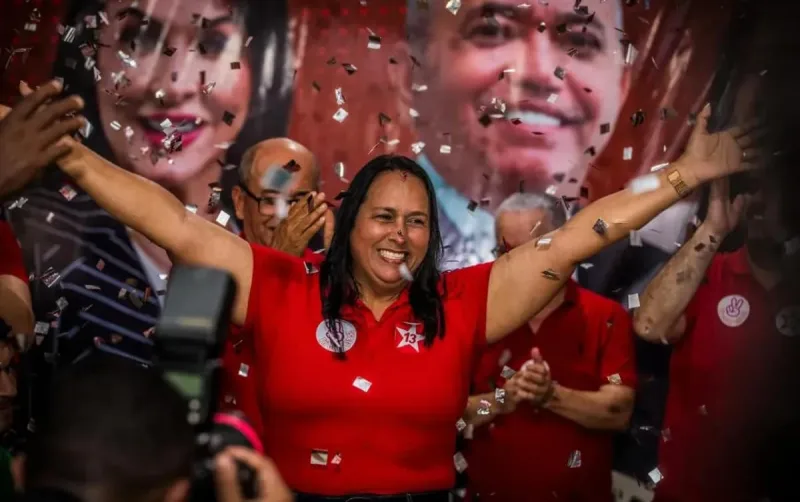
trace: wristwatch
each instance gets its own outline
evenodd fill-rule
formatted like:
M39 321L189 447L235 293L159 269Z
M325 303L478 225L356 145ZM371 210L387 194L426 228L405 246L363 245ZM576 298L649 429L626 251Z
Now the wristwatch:
M676 191L681 199L691 193L691 190L687 184L683 180L680 173L676 168L667 173L667 179Z

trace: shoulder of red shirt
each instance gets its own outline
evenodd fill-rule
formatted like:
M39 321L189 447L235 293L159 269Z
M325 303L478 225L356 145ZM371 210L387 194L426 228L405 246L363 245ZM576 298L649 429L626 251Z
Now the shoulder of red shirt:
M315 251L307 247L303 255L302 259L307 262L315 266L321 265L325 257L325 253L321 251ZM247 240L243 229L238 234L242 239Z

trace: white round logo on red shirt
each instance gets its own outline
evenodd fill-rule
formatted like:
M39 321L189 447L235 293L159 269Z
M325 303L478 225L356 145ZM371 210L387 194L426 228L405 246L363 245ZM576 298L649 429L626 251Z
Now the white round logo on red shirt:
M339 328L341 340L337 340L336 335L330 332L324 319L318 326L316 330L316 338L318 342L322 347L331 352L347 352L354 346L357 336L355 326L350 322L342 320L337 320L336 322Z
M800 334L800 306L795 305L784 308L776 315L776 329L782 334L786 336L795 336Z
M750 310L749 302L741 295L728 295L720 300L717 308L719 317L722 323L729 327L736 327L740 326L746 321L749 316Z

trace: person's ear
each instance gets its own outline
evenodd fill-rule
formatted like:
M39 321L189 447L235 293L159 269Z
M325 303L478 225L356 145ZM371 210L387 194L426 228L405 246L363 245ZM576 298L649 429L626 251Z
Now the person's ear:
M246 196L241 188L237 185L232 188L231 195L235 211L235 215L238 220L243 221L245 212L244 208Z
M11 473L15 491L19 493L24 492L25 482L25 467L26 457L24 453L23 454L19 454L12 459L11 466Z
M181 479L168 487L163 498L163 502L188 502L191 484L188 479Z

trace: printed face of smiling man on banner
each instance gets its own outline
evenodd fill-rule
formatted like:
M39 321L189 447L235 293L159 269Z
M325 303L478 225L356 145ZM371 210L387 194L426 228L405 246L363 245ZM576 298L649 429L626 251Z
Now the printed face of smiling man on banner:
M547 6L535 2L521 6L517 0L465 0L454 15L442 2L428 2L428 7L409 0L407 25L411 55L419 62L406 77L412 90L403 103L420 114L415 122L420 141L425 144L419 159L434 180L442 214L447 269L493 259L494 233L492 212L495 205L522 187L527 191L545 191L553 184L560 196L577 197L591 158L585 151L593 146L598 155L607 144L631 82L622 42L622 6L618 0L584 2L586 9L576 8L574 0L551 0ZM481 116L491 115L491 123Z

